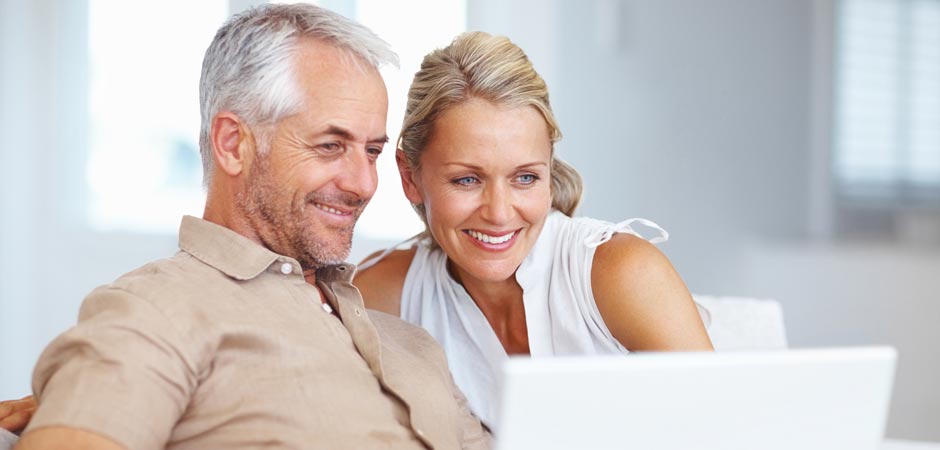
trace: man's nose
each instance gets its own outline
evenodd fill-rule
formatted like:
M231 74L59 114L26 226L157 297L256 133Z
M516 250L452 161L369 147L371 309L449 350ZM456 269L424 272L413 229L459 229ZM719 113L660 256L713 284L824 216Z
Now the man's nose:
M362 199L370 199L376 191L377 185L377 175L375 161L370 158L365 149L360 148L348 153L347 162L343 168L343 173L339 174L337 178L337 187L341 190L355 195Z

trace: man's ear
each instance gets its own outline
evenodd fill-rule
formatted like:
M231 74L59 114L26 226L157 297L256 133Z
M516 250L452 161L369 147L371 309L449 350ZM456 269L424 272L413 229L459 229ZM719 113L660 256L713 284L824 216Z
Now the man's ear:
M217 169L231 176L237 176L245 169L247 161L252 151L253 140L247 127L241 119L235 114L224 110L213 117L210 132L210 142Z
M413 204L423 204L424 200L417 183L416 179L417 175L407 162L403 153L401 150L396 150L396 159L401 179L403 190L407 199Z

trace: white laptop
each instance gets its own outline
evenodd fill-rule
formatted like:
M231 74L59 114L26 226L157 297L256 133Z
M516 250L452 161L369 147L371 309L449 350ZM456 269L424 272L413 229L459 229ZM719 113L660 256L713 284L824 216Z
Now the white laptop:
M539 359L511 358L504 367L494 432L498 450L591 450L614 449L649 450L876 450L882 442L897 353L890 346L822 349L716 353L650 353L621 356L564 357Z

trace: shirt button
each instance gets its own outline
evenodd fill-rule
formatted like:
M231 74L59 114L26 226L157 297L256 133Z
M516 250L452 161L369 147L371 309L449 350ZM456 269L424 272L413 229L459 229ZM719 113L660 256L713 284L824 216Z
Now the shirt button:
M283 263L280 268L280 271L285 275L291 274L293 272L293 268L291 264L289 263Z
M358 307L354 309L354 312L356 316L361 316L361 311Z

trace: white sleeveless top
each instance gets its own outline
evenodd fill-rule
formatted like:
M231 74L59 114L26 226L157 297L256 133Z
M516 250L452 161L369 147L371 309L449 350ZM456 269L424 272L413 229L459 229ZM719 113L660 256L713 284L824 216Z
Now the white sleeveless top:
M660 232L649 242L656 243L665 241L669 235L657 225L644 219L632 219L616 224L588 218L571 218L558 211L551 211L533 249L517 269L516 278L522 288L531 357L577 354L604 354L628 352L613 336L605 324L595 303L591 286L591 268L596 247L608 241L614 233L625 232L641 237L630 225L639 222ZM405 278L401 300L401 318L426 329L443 347L456 382L468 399L472 411L486 424L493 424L498 371L508 356L483 314L463 287L451 277L447 270L447 256L440 248L431 248L427 239L416 242L416 253ZM375 259L363 263L362 268L370 266L382 258L387 252Z

